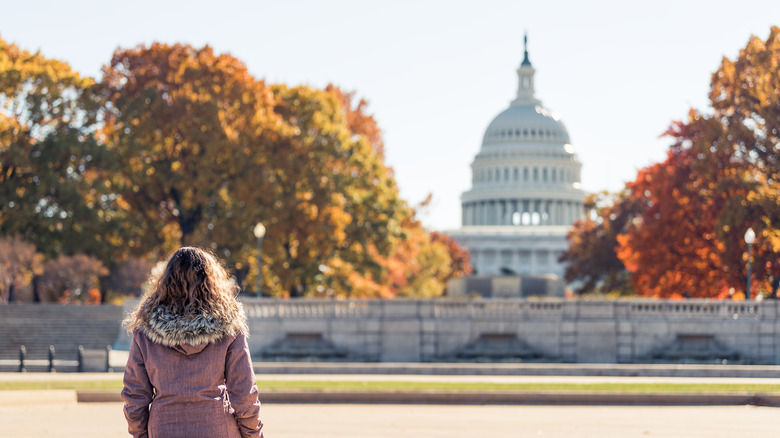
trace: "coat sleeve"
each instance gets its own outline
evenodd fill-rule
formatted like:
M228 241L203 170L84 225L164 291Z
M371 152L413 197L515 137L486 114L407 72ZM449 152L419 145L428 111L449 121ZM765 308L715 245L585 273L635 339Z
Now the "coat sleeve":
M133 336L133 340L130 347L128 360L123 378L124 386L121 394L124 401L124 414L128 424L128 431L135 438L148 438L147 428L149 416L149 407L154 395L153 387L147 374L143 353L139 345L137 337L140 333L136 332Z
M259 417L260 402L258 398L258 391L247 341L244 333L239 333L227 349L225 375L228 394L231 405L235 412L235 415L242 437L263 437L261 430L263 425Z

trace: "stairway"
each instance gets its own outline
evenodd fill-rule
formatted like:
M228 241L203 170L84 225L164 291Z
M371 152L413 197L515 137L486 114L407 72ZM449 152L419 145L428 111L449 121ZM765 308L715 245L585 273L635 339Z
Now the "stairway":
M78 346L82 345L86 349L103 349L113 344L121 328L122 307L107 305L96 306L22 303L0 305L0 359L19 359L19 346L26 346L27 359L47 359L50 344L55 347L57 359L76 360L78 356Z

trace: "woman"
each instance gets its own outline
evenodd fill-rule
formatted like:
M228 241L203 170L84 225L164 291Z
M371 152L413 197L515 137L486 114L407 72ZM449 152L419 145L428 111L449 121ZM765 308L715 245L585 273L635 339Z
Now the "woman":
M227 272L214 256L198 248L182 247L170 257L163 272L151 279L151 288L143 295L137 309L124 321L133 337L125 370L122 396L125 402L124 411L132 437L169 438L262 437L258 393L247 341L248 330L242 306L235 298L236 289Z

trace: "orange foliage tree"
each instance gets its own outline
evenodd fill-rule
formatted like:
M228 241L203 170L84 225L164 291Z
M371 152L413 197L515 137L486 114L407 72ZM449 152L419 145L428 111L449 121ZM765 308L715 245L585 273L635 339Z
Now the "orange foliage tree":
M692 110L687 121L674 123L666 134L673 142L665 161L640 170L635 181L629 183L614 205L600 211L596 218L578 222L569 236L570 248L562 260L569 262L566 275L568 280L584 280L583 292L612 275L627 271L636 294L652 297L728 297L733 290L742 295L746 287L748 255L743 233L751 226L757 235L751 258L753 293L771 291L780 281L780 162L780 55L780 28L773 27L766 41L752 37L735 62L725 59L712 77L710 98L714 113L708 116Z
M116 50L98 83L75 74L67 64L25 52L0 40L0 216L0 235L18 233L41 249L49 260L41 284L56 299L89 301L96 297L95 283L72 284L57 275L57 269L93 280L110 268L115 278L105 282L104 291L135 290L151 259L161 258L182 244L207 247L226 260L241 284L255 284L257 250L251 229L261 220L266 226L262 265L264 290L275 296L395 297L440 295L448 278L466 271L467 258L445 239L429 234L416 219L414 210L401 199L391 170L384 162L384 147L378 123L367 111L367 102L332 85L321 91L310 87L269 86L251 76L241 61L208 48L161 44ZM91 274L78 272L80 262Z
M235 217L247 214L245 206L234 202L234 192L252 191L241 181L251 168L263 159L257 147L259 134L268 124L272 97L263 82L255 80L240 61L227 54L217 55L209 46L199 49L186 45L170 45L155 43L150 46L116 51L110 63L104 67L103 80L94 87L93 94L100 104L97 116L102 120L101 139L116 157L118 168L109 182L118 197L117 203L130 216L135 238L126 244L141 253L152 251L159 258L180 245L194 244L217 250L224 256L241 249L251 231L234 229Z
M725 58L718 71L713 75L711 97L714 113L708 116L692 111L686 123L675 123L666 134L675 139L666 161L641 170L636 180L628 185L632 197L642 203L643 209L626 233L618 237L618 255L633 275L633 284L640 294L650 296L726 297L731 289L744 291L746 283L747 248L743 236L748 226L755 229L757 237L753 250L753 283L757 291L769 291L772 277L777 278L780 274L778 259L780 252L780 209L777 201L780 196L780 164L780 70L780 28L773 27L766 42L753 36L735 63Z
M627 190L614 195L604 192L588 195L585 200L586 211L590 212L586 217L575 222L567 237L569 247L561 256L559 261L566 264L565 280L575 286L574 293L581 294L594 292L601 293L617 293L621 295L629 295L634 292L630 282L630 275L623 263L617 256L614 249L618 246L617 237L626 230L638 211L636 203Z
M28 295L29 291L36 293L30 289L34 277L41 274L43 269L43 256L38 253L34 245L24 241L16 235L9 237L0 237L0 303L17 301L17 296L23 294ZM41 301L34 296L34 301Z

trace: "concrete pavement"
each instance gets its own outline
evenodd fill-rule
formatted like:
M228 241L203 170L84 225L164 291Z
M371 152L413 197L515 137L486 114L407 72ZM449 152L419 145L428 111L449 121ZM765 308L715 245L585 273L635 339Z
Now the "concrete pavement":
M684 438L769 437L777 437L778 409L748 406L684 407L611 406L494 406L383 405L308 404L304 405L264 403L261 410L266 438L387 438L401 436L420 438L469 438L480 437L503 438L536 437L570 438L574 437L625 438L639 437ZM59 392L41 391L25 395L0 392L0 436L7 438L57 437L102 438L128 437L120 403L78 403Z

